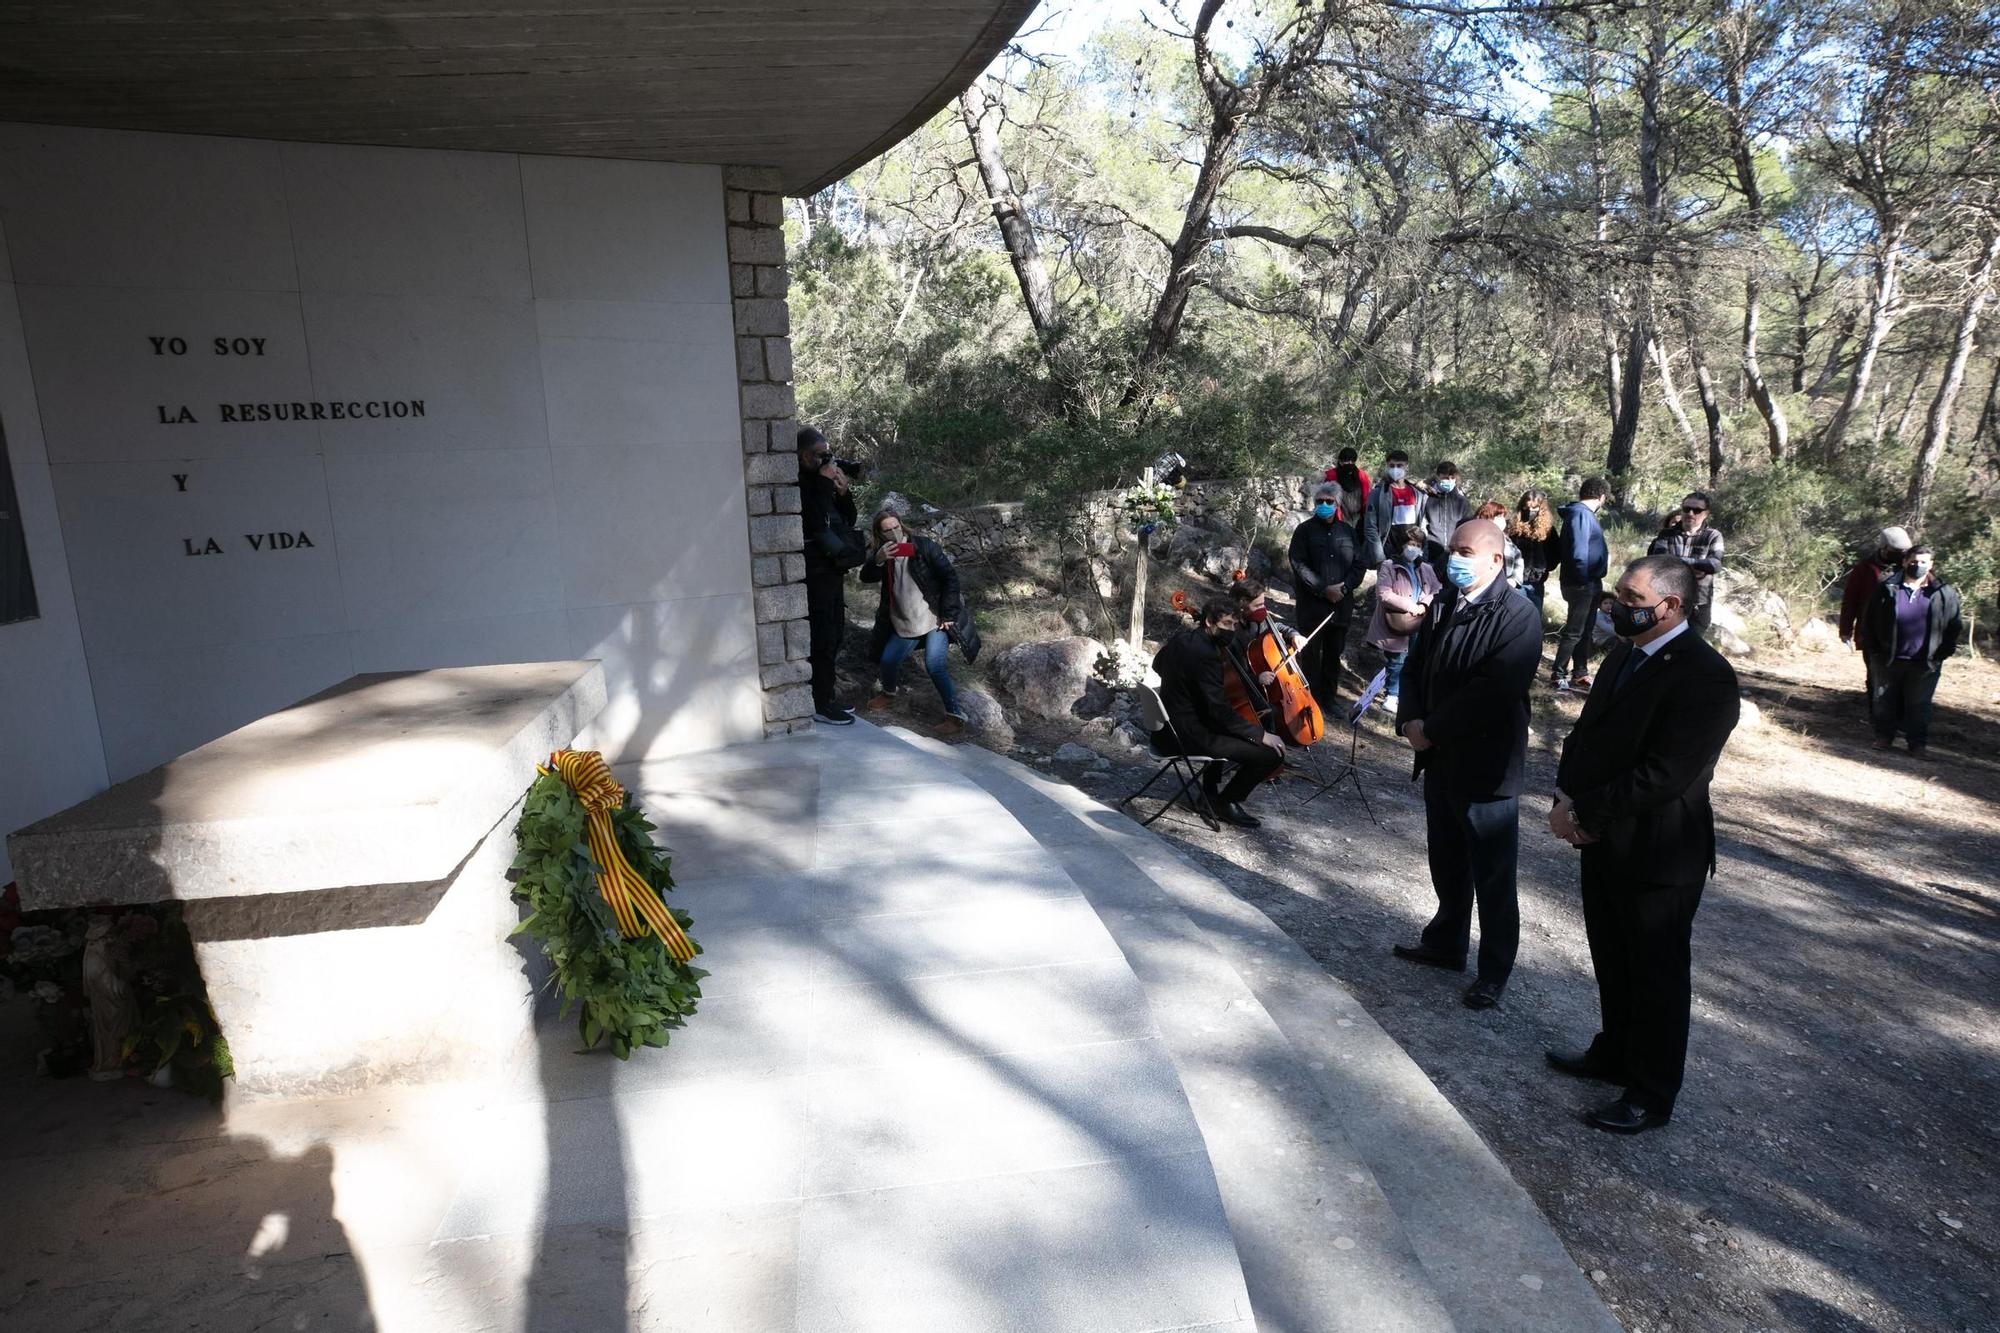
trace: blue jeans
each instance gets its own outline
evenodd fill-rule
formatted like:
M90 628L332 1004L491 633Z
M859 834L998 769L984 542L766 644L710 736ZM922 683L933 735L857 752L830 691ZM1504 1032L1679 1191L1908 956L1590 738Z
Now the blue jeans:
M902 663L922 644L925 667L938 691L946 712L955 714L958 710L954 685L946 669L948 637L943 629L932 631L918 639L892 635L885 645L880 662L880 679L884 692L896 693Z
M1407 651L1399 652L1385 652L1384 685L1383 696L1387 698L1398 698L1400 681L1405 663L1408 655Z

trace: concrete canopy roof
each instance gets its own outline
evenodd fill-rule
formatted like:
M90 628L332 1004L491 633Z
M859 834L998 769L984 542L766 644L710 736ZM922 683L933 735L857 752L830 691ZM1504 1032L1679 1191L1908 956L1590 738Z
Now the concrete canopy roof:
M551 0L205 0L124 0L112 7L95 0L0 0L0 121L318 141L765 166L776 168L788 193L811 193L877 155L924 122L978 74L1023 24L1037 0Z

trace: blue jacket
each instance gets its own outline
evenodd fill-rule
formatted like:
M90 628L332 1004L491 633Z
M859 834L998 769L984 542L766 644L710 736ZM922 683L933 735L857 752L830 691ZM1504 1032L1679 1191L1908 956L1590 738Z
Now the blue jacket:
M1608 572L1608 548L1596 514L1579 499L1564 506L1559 512L1562 518L1560 537L1560 582L1573 587L1603 580Z

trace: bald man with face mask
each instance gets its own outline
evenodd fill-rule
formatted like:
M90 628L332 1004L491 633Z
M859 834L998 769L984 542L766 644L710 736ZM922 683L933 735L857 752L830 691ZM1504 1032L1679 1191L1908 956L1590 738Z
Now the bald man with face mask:
M1540 614L1503 578L1504 540L1496 524L1474 518L1453 530L1445 567L1447 589L1435 598L1410 651L1401 682L1399 729L1415 753L1415 772L1424 782L1429 862L1438 908L1416 946L1395 946L1395 956L1416 963L1462 972L1470 950L1471 922L1476 902L1480 935L1476 978L1463 996L1466 1006L1481 1010L1498 1005L1516 957L1519 929L1517 894L1518 800L1523 784L1529 715L1528 698L1541 653Z

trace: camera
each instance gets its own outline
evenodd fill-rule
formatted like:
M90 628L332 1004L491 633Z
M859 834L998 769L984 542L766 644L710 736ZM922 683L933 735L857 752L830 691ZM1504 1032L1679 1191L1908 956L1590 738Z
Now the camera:
M861 461L838 456L832 456L828 460L843 471L850 480L861 480L866 470L867 465Z

